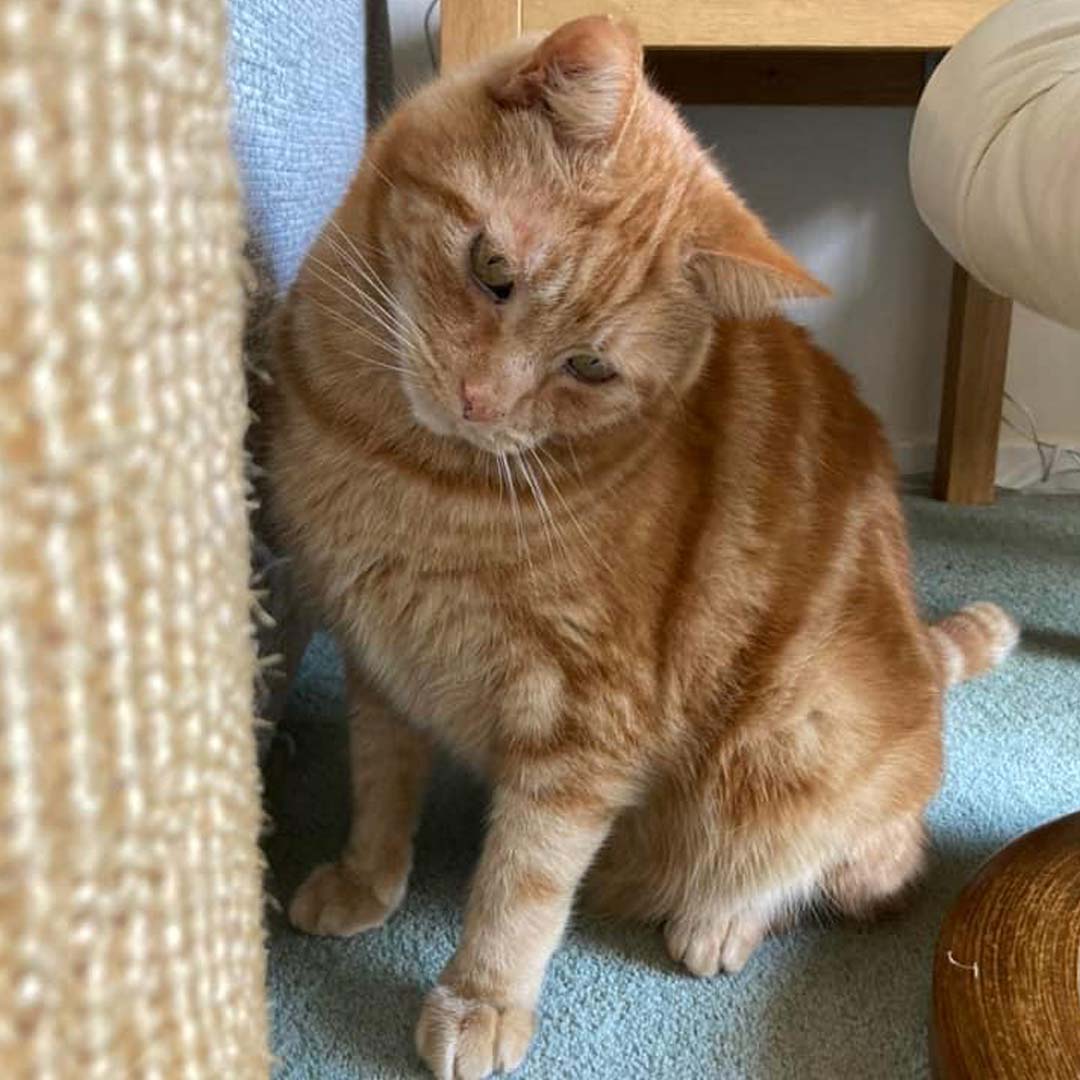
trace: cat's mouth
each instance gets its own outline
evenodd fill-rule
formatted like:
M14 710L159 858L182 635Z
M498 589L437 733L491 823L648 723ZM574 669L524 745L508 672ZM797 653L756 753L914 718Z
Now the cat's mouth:
M404 387L413 417L422 428L437 436L454 438L494 455L521 453L532 445L533 440L522 434L492 423L481 423L459 419L433 399L425 389L406 382Z

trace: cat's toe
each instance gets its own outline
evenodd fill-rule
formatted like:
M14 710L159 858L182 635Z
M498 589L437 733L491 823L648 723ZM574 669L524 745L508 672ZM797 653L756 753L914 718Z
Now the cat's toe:
M534 1017L531 1010L513 1006L504 1007L463 997L447 986L438 986L429 993L424 1004L416 1034L417 1051L438 1080L482 1080L496 1072L507 1073L517 1068L525 1057L534 1030Z
M711 977L722 971L731 974L741 971L754 950L764 937L766 928L763 920L753 913L742 913L734 915L708 919L677 917L670 919L665 929L665 939L669 954L675 962L681 964L692 974L699 977Z
M288 916L293 927L310 934L333 936L348 936L382 925L400 902L400 897L356 877L339 863L327 863L315 869L297 891L289 905Z
M720 948L719 961L720 969L730 974L736 974L742 970L752 954L765 936L766 926L758 916L753 914L735 916L730 920Z

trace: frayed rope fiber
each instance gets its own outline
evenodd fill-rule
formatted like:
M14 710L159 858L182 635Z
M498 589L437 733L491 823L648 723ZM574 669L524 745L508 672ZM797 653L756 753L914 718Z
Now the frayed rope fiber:
M106 0L93 4L6 0L0 20L0 1055L4 1077L260 1077L268 1075L258 798L253 729L248 530L242 443L247 417L241 350L243 306L239 191L228 144L228 104L224 78L225 16L223 0Z

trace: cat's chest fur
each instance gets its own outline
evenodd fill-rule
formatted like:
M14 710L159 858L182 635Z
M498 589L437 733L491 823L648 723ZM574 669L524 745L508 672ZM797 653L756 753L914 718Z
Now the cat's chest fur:
M524 576L536 569L507 560L505 526L516 546L515 521L503 522L488 504L468 509L451 493L433 493L429 488L357 470L350 476L343 499L319 499L293 514L322 516L301 547L313 581L319 582L324 608L345 648L373 683L404 716L445 736L461 754L482 768L488 763L494 741L552 725L559 706L562 673L529 631L561 605Z

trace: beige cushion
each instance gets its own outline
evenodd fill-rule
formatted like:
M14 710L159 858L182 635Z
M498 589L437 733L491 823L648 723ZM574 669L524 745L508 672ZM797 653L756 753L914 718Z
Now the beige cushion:
M916 203L923 219L954 258L989 287L1069 326L1080 327L1080 0L1013 0L981 23L945 57L930 80L916 114L910 152L911 182Z

